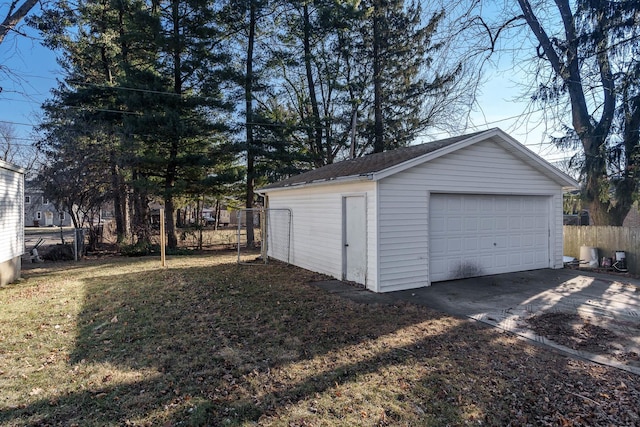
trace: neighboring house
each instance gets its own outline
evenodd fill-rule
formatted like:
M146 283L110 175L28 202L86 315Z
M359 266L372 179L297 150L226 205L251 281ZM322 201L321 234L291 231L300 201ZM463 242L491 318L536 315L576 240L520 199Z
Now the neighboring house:
M258 192L266 197L266 208L290 210L291 223L279 229L267 222L267 241L268 255L307 269L364 285L377 293L422 287L437 281L526 270L563 267L563 188L576 188L578 183L533 153L499 128L390 151L329 165L262 188ZM286 247L288 252L274 249Z
M55 205L45 197L43 192L34 181L28 181L26 184L24 199L24 224L27 226L64 226L62 227L72 226L72 219L68 212L64 211L58 211Z
M0 286L10 283L20 278L21 264L21 257L24 252L24 232L23 213L24 181L24 170L8 163L0 160Z

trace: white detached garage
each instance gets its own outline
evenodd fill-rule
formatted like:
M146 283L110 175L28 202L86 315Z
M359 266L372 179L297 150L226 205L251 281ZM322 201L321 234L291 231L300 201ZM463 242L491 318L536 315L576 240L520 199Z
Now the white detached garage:
M344 280L357 282L376 292L386 292L427 286L432 282L510 272L563 266L562 205L563 189L576 187L578 183L530 151L499 128L371 155L329 165L268 186L260 190L269 209L290 212L290 223L267 223L267 250L269 256L314 271Z

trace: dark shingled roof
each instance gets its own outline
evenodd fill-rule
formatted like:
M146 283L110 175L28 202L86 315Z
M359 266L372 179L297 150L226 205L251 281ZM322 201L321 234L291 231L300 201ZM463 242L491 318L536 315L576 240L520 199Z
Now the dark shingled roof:
M404 147L380 153L371 154L358 158L331 164L289 178L266 186L261 189L265 190L285 187L320 181L326 181L345 177L366 175L372 173L378 172L412 159L438 150L487 131L481 131L475 133L454 137L413 146Z

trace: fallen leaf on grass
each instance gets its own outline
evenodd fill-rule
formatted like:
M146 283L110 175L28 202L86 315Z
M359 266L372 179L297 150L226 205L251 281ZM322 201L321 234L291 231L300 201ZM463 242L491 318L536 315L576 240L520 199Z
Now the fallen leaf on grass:
M40 394L44 391L43 390L42 388L33 388L29 394L31 396L35 396Z

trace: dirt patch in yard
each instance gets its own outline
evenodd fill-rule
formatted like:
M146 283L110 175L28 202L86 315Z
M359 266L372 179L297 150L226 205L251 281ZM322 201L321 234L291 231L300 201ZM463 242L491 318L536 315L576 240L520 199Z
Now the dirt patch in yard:
M640 366L640 356L638 352L637 345L632 338L640 336L640 323L606 319L596 324L590 319L575 313L553 312L555 313L546 313L528 318L527 322L535 333L556 343L572 349L594 354L610 356L619 361L636 366Z

